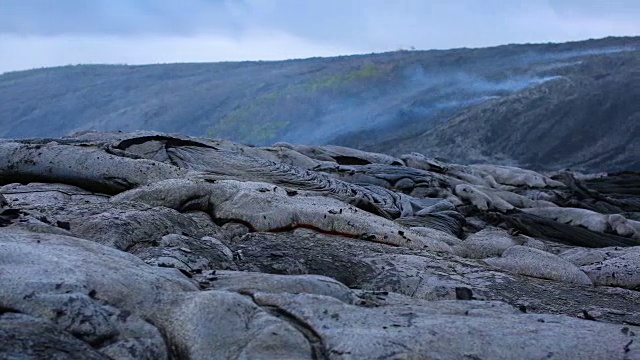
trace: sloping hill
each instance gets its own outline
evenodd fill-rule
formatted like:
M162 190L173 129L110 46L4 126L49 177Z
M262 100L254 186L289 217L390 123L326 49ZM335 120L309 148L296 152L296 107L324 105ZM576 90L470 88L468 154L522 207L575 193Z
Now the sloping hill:
M410 133L402 138L397 137L377 144L367 144L367 148L374 150L384 150L397 155L417 148L432 156L448 158L468 163L499 159L503 163L517 164L538 169L554 169L565 167L583 170L595 169L620 170L640 167L640 55L639 51L603 56L592 57L579 64L558 71L559 78L468 109L440 126L422 133Z
M575 147L554 156L553 146L560 144L579 127L596 123L629 136L639 128L633 114L637 114L637 61L640 38L613 38L561 44L511 45L481 49L460 49L441 51L403 51L379 54L271 62L254 62L133 66L70 66L0 74L0 137L59 136L82 130L153 130L223 138L259 145L282 141L296 143L322 144L333 143L391 153L409 149L470 162L487 158L499 162L524 162L535 168L587 165L593 170L613 170L635 166L631 159L639 157L637 148L630 147L627 137L595 130ZM570 131L552 141L537 141L534 132L528 134L531 145L516 131L494 139L493 129L523 129L522 123L546 123L547 119L555 121L573 119L562 131ZM585 146L598 142L607 143L603 152L588 152ZM474 139L464 140L463 131L471 131ZM617 66L614 76L607 75L608 66ZM580 122L594 114L599 114L588 122ZM605 118L616 126L605 126ZM602 160L584 162L596 156Z

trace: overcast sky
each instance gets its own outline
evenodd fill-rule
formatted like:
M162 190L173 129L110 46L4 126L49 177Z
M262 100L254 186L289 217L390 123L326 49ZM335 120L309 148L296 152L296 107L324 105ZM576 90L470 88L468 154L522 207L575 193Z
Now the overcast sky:
M509 43L542 42L558 42L610 36L640 35L640 0L0 0L0 72L50 66L84 63L123 63L132 64L242 60L267 60L377 52L410 48L423 49L488 46Z

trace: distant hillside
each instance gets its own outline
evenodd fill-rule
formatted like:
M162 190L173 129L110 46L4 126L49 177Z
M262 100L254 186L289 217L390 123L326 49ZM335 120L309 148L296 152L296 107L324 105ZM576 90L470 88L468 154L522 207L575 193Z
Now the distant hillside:
M425 132L416 127L399 128L374 142L364 140L368 133L361 134L359 147L396 154L419 150L426 154L466 163L483 162L496 159L505 164L517 164L533 168L551 170L561 168L569 168L583 170L611 170L640 169L640 52L635 51L609 55L593 56L578 64L553 71L561 77L553 81L524 89L461 111L441 125ZM347 138L342 143L354 142Z
M395 154L401 152L416 151L464 162L485 161L517 163L540 169L566 167L593 170L617 170L640 166L637 141L640 106L638 67L640 37L630 38L613 38L561 44L508 45L491 48L436 51L400 51L391 53L272 62L252 62L131 66L84 65L33 70L0 75L0 137L55 137L83 130L153 130L223 138L263 146L278 141L314 144L334 143Z

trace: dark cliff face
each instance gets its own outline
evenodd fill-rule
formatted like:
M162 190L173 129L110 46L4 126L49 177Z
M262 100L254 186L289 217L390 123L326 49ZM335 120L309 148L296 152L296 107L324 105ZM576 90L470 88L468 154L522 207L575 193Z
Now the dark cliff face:
M59 136L83 130L153 130L223 138L259 145L283 141L293 143L324 144L332 143L394 154L415 151L465 162L488 161L506 164L520 164L538 169L572 168L590 171L638 168L639 149L632 139L638 134L638 53L640 38L611 38L563 44L509 45L492 48L437 51L401 51L391 53L272 62L255 62L134 66L73 66L0 74L0 137Z

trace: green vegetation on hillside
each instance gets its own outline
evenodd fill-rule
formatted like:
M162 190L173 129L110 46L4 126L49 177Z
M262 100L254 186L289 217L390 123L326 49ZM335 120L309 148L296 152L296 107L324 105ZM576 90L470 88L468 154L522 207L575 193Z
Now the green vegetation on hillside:
M324 89L338 87L350 83L357 80L369 79L378 75L381 73L381 69L373 64L367 64L360 67L360 69L345 73L328 76L317 79L305 84L305 88L311 91L316 91Z
M347 88L350 83L361 80L369 80L383 73L381 68L372 64L364 64L355 70L326 76L301 83L293 84L261 94L233 110L209 127L207 131L207 136L229 138L248 143L265 143L277 141L278 134L289 125L291 121L281 120L286 115L279 112L295 112L297 106L310 101L322 91L333 91L343 88Z

